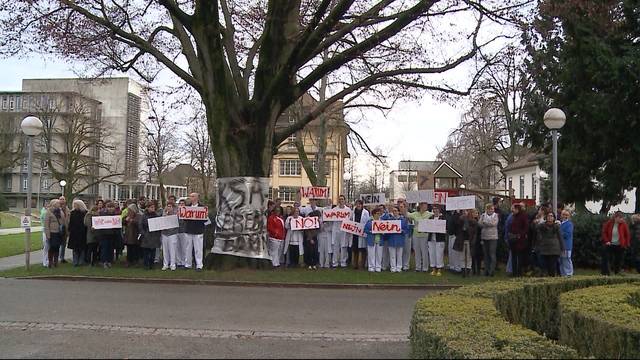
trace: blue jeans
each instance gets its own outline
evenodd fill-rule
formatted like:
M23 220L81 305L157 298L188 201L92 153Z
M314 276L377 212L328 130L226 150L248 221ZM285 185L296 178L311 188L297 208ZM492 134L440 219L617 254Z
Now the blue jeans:
M151 269L153 266L155 258L156 249L154 248L142 248L143 256L143 263L145 268Z
M560 272L561 276L573 276L573 266L571 257L572 255L572 251L570 250L566 250L560 258L559 260L560 264Z
M113 261L113 246L112 239L107 237L106 238L102 238L99 240L100 252L100 261L103 263L112 263Z

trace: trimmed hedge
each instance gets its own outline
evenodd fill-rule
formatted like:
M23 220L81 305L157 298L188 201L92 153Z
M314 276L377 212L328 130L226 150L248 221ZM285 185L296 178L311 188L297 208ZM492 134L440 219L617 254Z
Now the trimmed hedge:
M507 322L495 308L493 302L493 294L518 288L523 284L516 282L497 282L479 286L470 286L421 299L416 306L411 324L411 357L416 358L495 358L499 359L516 358L575 358L579 355L575 350L558 344L533 331L518 325Z
M540 279L534 279L516 288L496 294L494 302L497 309L507 321L521 325L552 339L559 339L560 320L559 299L561 294L569 291L596 286L634 282L640 280L638 277L610 277L592 276L590 277L576 277L569 280L560 278Z
M637 301L640 296L640 284L623 284L619 285L592 287L562 294L560 298L561 316L560 339L561 343L571 346L585 356L593 356L597 358L637 358L640 354L640 310L637 306Z
M575 277L570 279L553 278L541 279L524 279L490 283L462 288L423 298L416 305L411 324L411 357L416 358L575 358L579 355L577 351L568 346L556 343L549 335L558 337L560 326L559 298L561 293L587 287L640 281L639 277Z

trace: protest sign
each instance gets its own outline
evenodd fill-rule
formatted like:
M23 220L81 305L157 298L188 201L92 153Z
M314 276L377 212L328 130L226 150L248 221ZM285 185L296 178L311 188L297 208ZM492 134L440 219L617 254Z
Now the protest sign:
M149 230L150 232L171 229L179 227L178 216L174 215L169 215L171 216L166 216L151 218L148 219Z
M365 236L364 230L364 226L360 223L348 220L343 220L341 224L340 230L344 232L360 236Z
M302 197L310 199L326 199L330 198L329 187L306 186L308 187L300 187L300 193Z
M178 208L178 215L179 219L184 220L208 220L208 207L193 207L183 206Z
M291 230L299 230L316 229L320 227L320 222L318 217L303 217L299 216L298 218L291 217L290 219Z
M347 220L351 218L351 210L348 208L340 208L336 207L332 209L323 209L323 221L331 222Z
M447 197L446 202L446 208L448 211L455 210L460 210L471 209L475 208L475 195L469 196Z
M432 219L427 220L420 220L418 223L418 231L425 233L447 233L446 226L446 220Z
M401 220L373 220L372 223L372 233L377 234L382 234L401 233L402 229Z
M92 217L92 229L105 229L122 228L122 222L120 216L116 215L117 216L96 216Z
M446 192L440 192L436 191L435 193L434 191L434 202L432 203L439 205L446 205L446 200L448 196L448 193Z
M432 204L434 200L434 194L433 190L420 190L416 191L409 191L405 192L405 197L407 202L412 204L417 203L425 203Z
M385 204L385 194L383 193L378 193L374 194L361 194L359 198L363 201L364 205L376 205Z
M244 177L217 178L217 210L215 218L215 234L212 252L216 254L221 254L252 258L270 259L268 252L268 236L266 224L267 220L266 212L269 193L270 178Z

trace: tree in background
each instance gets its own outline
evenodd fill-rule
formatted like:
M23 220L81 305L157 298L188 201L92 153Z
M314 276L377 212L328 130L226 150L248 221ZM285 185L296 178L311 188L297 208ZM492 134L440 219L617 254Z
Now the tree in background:
M2 0L0 4L0 54L8 55L35 50L57 54L89 64L102 74L110 70L131 71L148 80L153 80L162 69L167 69L197 92L205 106L209 133L219 176L268 176L275 147L302 128L335 102L349 96L362 96L371 91L378 91L384 96L405 88L460 94L467 92L443 80L443 75L476 58L479 50L494 39L480 34L485 22L503 22L524 0L514 1L349 0L238 1L216 0L153 0L125 2L89 0L83 1L61 0L56 1ZM289 127L275 131L277 118L328 74L335 74L343 81L323 102L319 103L302 119ZM331 55L324 60L321 55L328 49ZM455 19L468 19L455 25Z
M543 114L551 106L560 108L567 114L567 123L560 132L559 149L559 194L563 202L576 202L578 210L585 211L584 203L588 200L603 200L601 212L606 213L612 205L622 201L625 190L640 186L640 167L637 160L640 156L640 145L636 140L640 135L640 18L639 0L605 0L596 2L583 0L546 0L539 3L537 17L524 36L529 55L528 70L533 76L535 88L527 99L527 142L538 149L550 152L550 135L543 123ZM640 200L636 200L636 211L640 211Z
M0 171L15 166L23 157L23 141L15 141L17 138L21 140L24 136L19 127L21 119L13 119L13 114L9 113L5 113L4 116L0 117Z
M152 107L152 114L145 123L143 121L143 127L147 134L146 145L141 148L148 165L150 165L150 178L155 177L159 185L161 206L166 205L166 192L164 186L164 177L169 170L179 163L180 158L180 154L178 150L180 146L180 139L177 135L179 131L178 123L170 119L163 113L159 113L155 107Z
M216 165L210 143L206 124L206 120L203 116L199 115L194 120L193 124L185 137L184 143L189 154L190 162L191 166L196 170L198 179L201 184L205 201L207 203L213 191L210 186L214 183L216 176Z

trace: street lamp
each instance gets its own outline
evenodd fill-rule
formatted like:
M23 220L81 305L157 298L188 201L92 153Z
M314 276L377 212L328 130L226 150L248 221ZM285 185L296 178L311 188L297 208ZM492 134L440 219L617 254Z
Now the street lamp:
M565 113L561 110L557 108L552 108L547 110L543 118L545 126L552 131L553 145L553 174L552 178L553 182L553 209L554 213L557 212L558 206L558 171L557 148L557 142L558 130L562 128L565 125L566 119Z
M31 213L32 207L31 203L32 187L32 169L33 147L33 138L41 134L43 127L43 125L40 119L34 116L26 116L21 123L21 128L23 132L27 137L28 158L27 191L27 207L25 210L25 215L31 222ZM25 228L25 265L27 270L29 270L30 264L30 256L31 248L30 244L31 238L31 231L30 226Z
M65 193L65 188L67 184L66 180L63 179L59 181L59 184L62 190L62 194L64 197Z

